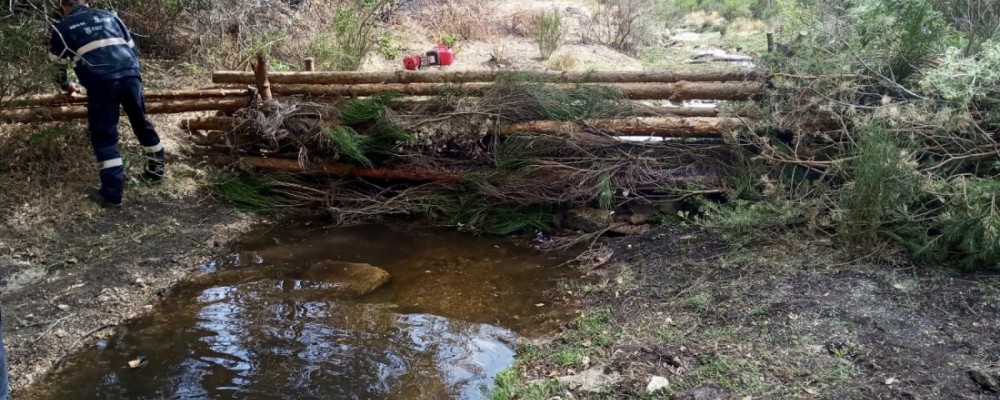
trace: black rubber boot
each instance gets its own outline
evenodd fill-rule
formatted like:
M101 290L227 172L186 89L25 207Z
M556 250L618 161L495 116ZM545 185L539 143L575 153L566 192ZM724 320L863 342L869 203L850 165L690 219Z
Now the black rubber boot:
M115 203L107 200L103 194L101 194L100 189L96 187L88 187L85 192L89 199L93 201L99 205L104 208L122 208L122 203L120 202Z
M158 151L160 152L147 154L147 162L142 175L142 179L146 184L155 185L162 183L165 173L164 150Z

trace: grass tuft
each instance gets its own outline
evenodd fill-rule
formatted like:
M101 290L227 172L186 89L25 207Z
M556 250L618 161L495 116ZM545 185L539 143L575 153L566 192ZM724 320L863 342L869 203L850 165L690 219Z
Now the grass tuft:
M234 203L240 210L259 213L270 212L277 208L289 205L287 200L273 191L275 181L271 178L249 175L239 175L241 176L219 178L214 183L215 191L224 198Z
M324 133L337 150L338 154L348 160L366 167L372 167L374 164L366 155L367 138L361 135L352 128L344 126L323 129Z

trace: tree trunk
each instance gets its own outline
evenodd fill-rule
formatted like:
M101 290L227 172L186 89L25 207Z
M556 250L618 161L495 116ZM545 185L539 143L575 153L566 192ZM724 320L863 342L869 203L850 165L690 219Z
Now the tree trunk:
M605 84L600 86L618 89L626 98L634 100L669 100L673 101L694 100L725 100L742 101L754 99L763 93L763 84L748 82L680 82L676 83L629 83ZM280 95L300 95L314 97L363 97L388 92L392 92L415 96L435 96L449 94L457 94L469 96L483 96L493 85L488 83L443 84L412 83L406 84L319 85L276 85L271 88L274 93ZM570 84L557 84L556 87L568 91L579 86Z
M163 114L202 111L211 111L216 110L231 111L241 109L249 106L250 102L248 98L220 98L216 99L181 100L153 102L146 104L147 114ZM16 109L0 111L0 122L35 123L55 121L61 121L87 118L87 107L82 105L73 105L57 107L43 107L28 109Z
M549 121L533 121L515 124L501 129L498 133L507 135L514 134L564 134L584 131L597 132L611 135L624 136L686 137L717 137L727 130L742 126L746 123L738 118L687 118L653 117L651 118L607 119L588 120L577 122Z
M255 82L262 101L267 102L272 100L272 94L268 71L268 63L263 53L258 53L256 65L254 69Z
M696 137L718 137L725 131L743 126L753 122L738 118L695 117L689 118L666 117L645 117L641 118L613 119L596 119L579 122L553 121L548 120L523 122L496 130L492 133L505 135L518 134L564 134L584 131L595 132L618 136ZM209 131L230 131L244 121L242 119L227 117L205 117L185 120L180 123L181 129Z
M518 73L487 71L416 72L412 71L380 72L278 72L269 74L270 82L274 84L319 84L330 85L434 83L464 83L501 81L522 78L532 81L555 83L623 83L634 82L669 83L685 81L695 82L747 81L761 79L761 73L744 69L735 69L727 71L705 71L683 72L651 71L625 72L532 72ZM216 71L213 75L213 82L223 84L256 84L255 74L241 71Z
M208 89L157 90L144 91L144 99L148 101L163 100L181 100L249 96L249 92L244 89L232 89L210 88ZM53 106L86 104L88 97L81 95L75 95L68 97L64 94L49 94L13 99L4 104L7 109L40 106Z

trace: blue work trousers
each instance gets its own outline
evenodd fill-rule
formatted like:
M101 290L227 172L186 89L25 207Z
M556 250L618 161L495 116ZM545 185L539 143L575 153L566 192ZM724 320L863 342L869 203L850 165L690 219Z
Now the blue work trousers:
M147 119L140 77L126 77L119 79L102 82L94 87L87 87L89 127L92 145L99 165L101 185L100 191L105 200L120 204L124 189L124 167L118 144L119 136L118 127L120 108L124 109L134 133L147 154L146 170L162 171L164 151L154 127Z

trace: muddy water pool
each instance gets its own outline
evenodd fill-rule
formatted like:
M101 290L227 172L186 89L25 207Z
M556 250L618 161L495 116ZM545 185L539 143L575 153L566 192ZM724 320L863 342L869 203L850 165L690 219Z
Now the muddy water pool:
M333 229L296 224L254 233L240 241L231 252L203 265L209 277L180 289L148 316L135 321L108 339L73 356L62 371L48 378L41 399L186 399L231 398L262 399L390 399L487 398L494 376L512 363L518 341L548 335L559 321L567 319L573 311L551 304L559 280L572 276L573 270L562 265L566 256L542 253L501 239L478 237L452 231L422 228L371 226ZM312 280L304 271L315 263L328 260L372 264L392 274L389 283L367 295L348 299L329 295L330 283ZM125 366L139 357L145 357L147 365L133 370Z

